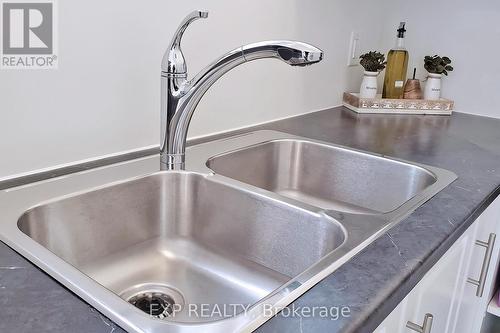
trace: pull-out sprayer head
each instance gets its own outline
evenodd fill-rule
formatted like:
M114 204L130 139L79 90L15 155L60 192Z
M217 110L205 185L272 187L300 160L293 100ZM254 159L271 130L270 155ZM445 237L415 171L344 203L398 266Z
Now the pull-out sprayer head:
M323 52L319 49L307 43L292 41L265 41L246 45L242 47L242 52L245 59L247 61L263 58L273 57L293 66L307 66L321 61L323 57Z

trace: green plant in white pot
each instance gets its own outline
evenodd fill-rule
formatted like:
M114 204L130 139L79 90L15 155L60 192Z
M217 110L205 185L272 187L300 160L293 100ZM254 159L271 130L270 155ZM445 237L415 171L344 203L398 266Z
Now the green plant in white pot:
M426 82L424 90L424 99L429 100L439 100L441 96L441 84L443 73L446 77L449 72L453 71L453 67L451 65L451 59L445 56L441 57L437 55L432 56L425 56L424 61L424 68L429 72Z
M365 69L363 79L360 88L360 98L375 98L378 90L377 77L381 71L385 68L386 63L384 54L377 51L371 51L360 56L360 63L363 67Z

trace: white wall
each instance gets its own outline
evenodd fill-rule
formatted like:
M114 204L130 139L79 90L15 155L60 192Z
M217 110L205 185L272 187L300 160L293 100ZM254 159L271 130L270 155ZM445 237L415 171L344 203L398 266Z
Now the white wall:
M417 67L418 77L424 80L426 73L423 66L423 56L436 54L449 56L453 62L454 70L449 76L444 78L442 90L443 97L455 100L455 107L457 111L500 118L500 104L498 98L500 66L500 62L495 59L500 50L500 2L496 0L431 0L407 1L399 0L384 21L385 36L384 49L390 49L394 42L397 26L400 21L407 21L407 39L406 44L410 54L410 62L408 68L408 76L412 73L413 67Z
M354 29L360 33L364 49L376 48L380 44L383 27L378 23L384 12L381 5L369 0L341 1L260 0L166 1L81 0L77 1L59 1L59 69L51 71L0 71L0 178L19 173L110 153L157 144L159 140L159 66L162 54L178 24L185 14L194 9L208 9L211 13L207 20L195 22L185 34L184 50L192 74L223 53L242 44L267 39L295 39L307 41L324 49L326 58L322 63L304 68L292 68L274 60L259 61L244 65L227 74L204 96L194 117L189 136L198 136L338 105L345 89L357 89L361 68L346 68L346 62L349 34Z

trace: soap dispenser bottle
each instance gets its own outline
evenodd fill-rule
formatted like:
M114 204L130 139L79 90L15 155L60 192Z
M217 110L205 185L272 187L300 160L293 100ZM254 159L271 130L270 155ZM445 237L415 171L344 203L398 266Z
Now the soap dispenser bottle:
M403 98L404 84L406 78L409 55L404 45L404 39L406 30L405 27L406 22L401 22L397 31L397 39L395 48L391 49L388 54L387 63L384 81L382 98L398 99Z

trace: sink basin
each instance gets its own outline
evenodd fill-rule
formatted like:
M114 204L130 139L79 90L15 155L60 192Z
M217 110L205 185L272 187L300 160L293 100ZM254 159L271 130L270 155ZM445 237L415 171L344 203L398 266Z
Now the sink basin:
M177 304L185 307L166 319L183 322L201 322L209 320L201 316L188 315L188 304L206 304L222 306L226 304L254 304L341 245L346 237L344 230L338 222L326 216L293 207L278 201L266 199L222 184L198 174L178 172L164 172L74 196L36 207L23 214L18 223L20 230L59 257L117 295L127 300L149 291L167 294ZM222 319L212 315L210 321Z
M258 131L189 147L186 156L186 171L156 171L159 163L157 155L88 170L0 191L0 239L13 248L129 332L140 333L250 332L334 271L385 231L457 178L453 173L442 169L389 158L274 131Z
M327 209L357 213L387 213L394 210L437 181L436 176L431 172L419 166L345 148L297 139L284 139L270 141L222 154L209 159L207 166L216 173L304 202Z

